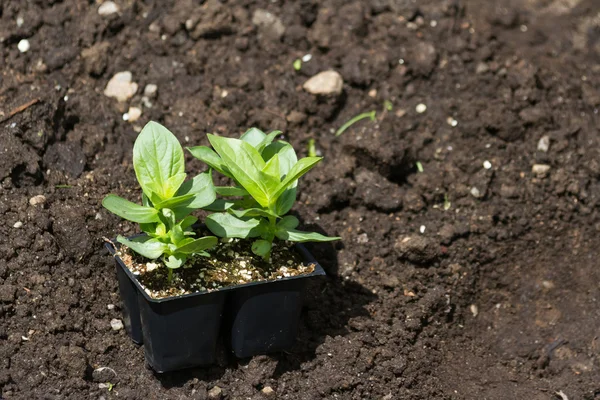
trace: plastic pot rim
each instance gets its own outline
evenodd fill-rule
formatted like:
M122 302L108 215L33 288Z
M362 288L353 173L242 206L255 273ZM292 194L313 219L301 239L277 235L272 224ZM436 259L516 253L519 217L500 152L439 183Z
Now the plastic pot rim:
M202 291L175 296L158 299L150 297L137 278L116 253L116 249L113 244L117 241L114 238L113 243L105 243L105 247L117 262L147 301L153 303L161 303L199 296L225 292L243 288L251 287L259 285L265 285L317 276L325 276L326 273L320 264L315 259L309 251L300 243L293 244L301 254L307 263L315 265L314 271L310 273L287 277L284 277L280 279L255 281L242 284L232 285L209 291ZM137 234L129 238L142 236L144 234Z

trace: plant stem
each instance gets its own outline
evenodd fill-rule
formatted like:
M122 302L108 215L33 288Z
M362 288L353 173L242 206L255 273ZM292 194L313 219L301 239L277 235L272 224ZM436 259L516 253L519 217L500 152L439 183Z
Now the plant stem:
M166 267L168 268L168 280L169 284L171 284L173 280L173 270L174 269Z

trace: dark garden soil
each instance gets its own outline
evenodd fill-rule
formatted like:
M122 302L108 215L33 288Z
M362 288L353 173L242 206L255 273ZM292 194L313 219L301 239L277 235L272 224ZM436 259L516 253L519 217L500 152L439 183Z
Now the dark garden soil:
M600 3L596 0L400 0L198 1L116 0L120 13L100 17L94 1L0 1L0 390L3 399L264 399L600 399L600 211ZM114 262L103 248L103 237L134 234L137 228L102 209L99 201L110 192L138 200L130 153L138 130L148 119L164 123L184 144L206 144L205 132L236 136L249 126L280 130L303 156L312 137L325 160L303 180L295 212L305 228L343 237L339 243L308 246L330 275L311 282L296 346L288 352L238 361L221 352L218 365L157 376L145 367L142 348L132 343L123 330L112 331L110 320L121 318ZM329 68L340 72L345 82L342 96L317 97L301 89L308 78ZM119 71L131 71L138 93L123 104L102 94L109 79ZM332 132L355 115L377 109L377 122L361 121L336 138ZM131 105L143 108L142 118L132 123L121 118ZM145 85L157 84L157 96L142 100ZM313 56L296 72L291 64L306 54ZM188 155L189 168L194 174L205 167ZM27 38L31 49L21 54L17 44Z

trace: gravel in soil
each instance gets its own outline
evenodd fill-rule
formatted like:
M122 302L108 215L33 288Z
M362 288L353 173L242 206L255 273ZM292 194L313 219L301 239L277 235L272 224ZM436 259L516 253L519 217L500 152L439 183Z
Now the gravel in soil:
M269 396L290 399L559 399L597 399L600 395L600 310L598 306L600 206L600 73L600 4L594 0L427 0L417 1L302 0L293 2L253 1L116 1L100 11L97 2L66 1L6 1L0 4L0 288L0 396L5 399L176 399L185 398L260 399ZM113 330L110 321L122 319L113 259L103 249L102 237L134 234L138 228L105 211L99 202L107 193L115 193L133 200L137 189L130 154L137 133L149 119L164 123L184 145L206 145L207 131L236 138L249 126L281 131L303 156L311 140L324 161L301 182L294 212L305 229L343 237L339 243L310 244L309 249L329 275L309 284L296 345L289 351L240 361L221 351L216 365L157 376L144 367L143 349L133 344L123 329ZM302 88L309 79L325 71L336 71L326 93L314 94ZM122 90L116 98L103 94L111 78L128 70ZM376 110L376 121L362 120L335 138L336 130L356 115ZM206 168L187 154L191 174ZM105 366L116 372L105 377L93 372Z
M221 239L215 248L208 250L209 257L197 255L187 260L183 267L172 270L172 277L169 281L168 269L160 260L148 261L122 245L115 254L119 257L138 280L148 295L153 298L158 299L200 292L209 292L232 286L241 285L254 282L277 280L310 273L314 271L314 264L305 264L301 256L295 249L293 244L285 242L274 242L269 259L266 260L252 253L250 241L233 238L229 239Z

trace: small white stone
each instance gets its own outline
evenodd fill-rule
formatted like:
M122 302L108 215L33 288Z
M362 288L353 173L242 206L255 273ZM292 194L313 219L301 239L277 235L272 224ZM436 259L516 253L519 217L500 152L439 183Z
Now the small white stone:
M427 106L425 104L421 103L417 105L415 109L417 113L422 114L420 113L424 113L427 109Z
M115 305L113 304L108 304L107 307L108 310L113 310L115 309Z
M306 54L301 58L302 62L308 62L312 59L312 55L310 54Z
M27 52L30 48L30 43L27 39L24 39L20 40L17 46L18 50L22 53L23 53Z
M539 141L537 146L537 150L543 152L548 152L550 144L550 137L546 135L542 137L541 137Z
M144 96L150 98L154 97L157 93L158 88L156 84L147 84L144 89Z
M430 20L430 26L432 27L436 27L438 23L437 22L436 20L432 20L431 22Z
M22 227L23 226L23 222L19 221L17 221L13 226L14 228L18 228L17 229Z
M307 92L318 95L341 95L343 88L343 78L338 72L331 70L321 72L312 77L304 83L303 87Z
M124 326L122 321L119 319L112 319L110 322L111 327L114 331L118 331L122 329L123 329Z
M116 13L120 11L118 7L114 2L110 1L106 1L100 5L98 9L98 14L102 16L108 16Z
M423 234L424 234L426 230L426 226L425 225L421 225L419 229L420 233Z
M476 197L477 198L481 197L481 194L478 188L476 187L472 187L470 192L472 196Z
M116 99L120 102L124 102L133 96L137 92L138 86L136 82L132 82L132 73L129 71L123 71L117 73L111 78L106 87L103 93L108 97L112 97Z
M532 168L532 172L539 177L542 177L546 176L550 169L550 165L542 164L534 164Z
M21 27L24 23L24 21L23 17L19 16L16 19L16 21L17 27Z
M451 127L456 127L458 125L458 121L456 120L452 117L448 117L447 120L448 125L453 126Z
M150 262L146 263L146 271L149 272L150 272L158 268L158 264Z
M29 199L29 201L30 205L34 206L40 204L44 204L46 200L46 197L42 195L36 195Z
M136 107L130 107L127 114L128 114L128 121L130 122L134 122L138 120L140 118L142 114L142 110L140 108Z
M473 317L477 317L478 313L478 309L477 305L473 304L471 304L469 308L473 316Z
M492 163L487 160L486 159L483 163L483 167L488 170L492 168Z

